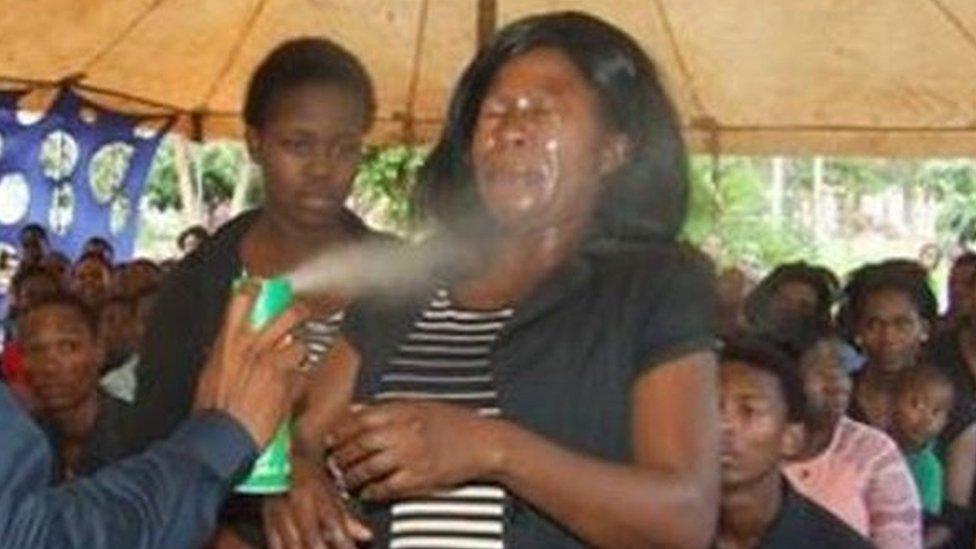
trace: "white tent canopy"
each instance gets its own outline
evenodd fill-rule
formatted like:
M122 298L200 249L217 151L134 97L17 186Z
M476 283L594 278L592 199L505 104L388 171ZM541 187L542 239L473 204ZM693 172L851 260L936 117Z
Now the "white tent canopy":
M976 154L976 0L213 0L0 0L0 80L13 85L52 84L69 79L99 103L130 111L180 114L179 130L205 137L237 136L240 132L239 111L249 74L264 55L281 41L294 36L323 35L338 41L361 57L376 80L380 100L379 119L373 138L380 141L427 140L437 135L452 85L489 30L531 13L569 9L587 11L617 24L637 38L655 58L681 112L689 141L698 151L755 154L849 154L951 156Z

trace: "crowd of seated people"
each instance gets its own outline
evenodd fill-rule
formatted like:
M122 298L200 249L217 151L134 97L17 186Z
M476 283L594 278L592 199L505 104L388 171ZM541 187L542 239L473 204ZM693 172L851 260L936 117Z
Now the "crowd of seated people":
M744 336L782 354L796 367L805 388L804 443L784 456L781 468L792 489L819 505L878 547L973 547L976 490L976 321L973 298L976 287L976 254L960 255L950 272L948 311L940 317L932 279L921 263L895 258L854 269L843 281L826 268L800 262L780 266L751 288L739 270L727 270L718 278L719 304L725 304L723 338L734 350Z
M65 254L51 248L44 228L33 223L20 231L21 260L9 283L8 306L3 322L0 378L35 417L56 450L59 478L66 479L87 475L120 456L116 452L124 446L115 439L120 435L118 419L135 400L139 345L164 271L154 262L143 258L125 262L115 261L113 245L101 236L87 240L77 259L72 262ZM207 234L193 227L194 246ZM189 242L189 237L181 234L180 243Z
M962 255L950 274L950 306L941 318L925 266L897 258L863 266L844 276L805 262L780 265L753 287L743 269L729 268L714 279L709 261L678 238L686 209L685 151L678 120L650 59L620 29L587 15L562 13L535 16L510 24L491 39L460 80L442 136L422 170L417 191L447 237L467 237L479 265L434 281L419 299L385 300L356 295L303 296L305 312L275 334L295 356L289 361L302 381L278 397L294 422L289 491L285 494L229 496L211 542L215 547L551 547L972 548L976 516L976 255ZM263 61L252 78L243 110L249 151L265 177L266 205L236 218L211 237L194 227L179 237L182 252L208 242L170 272L144 259L119 264L107 240L93 237L76 259L51 250L42 227L29 226L21 233L21 258L4 324L2 378L48 438L60 482L81 479L123 457L151 452L199 414L201 389L233 385L209 380L214 364L252 360L250 341L228 360L228 340L255 337L232 290L240 276L276 277L329 249L383 240L344 207L377 106L370 78L354 55L327 39L305 38L283 43ZM271 438L267 424L249 448ZM246 469L235 477L222 479L223 496ZM264 341L264 359L280 350ZM283 413L266 416L272 428Z
M812 540L838 547L963 547L972 542L976 422L976 255L961 255L951 273L949 311L940 319L928 274L920 265L900 259L863 266L842 281L824 267L798 263L780 266L754 285L742 271L728 270L718 278L718 301L722 316L719 389L722 413L722 495L717 547L778 546ZM119 420L134 402L139 350L163 271L150 260L115 263L110 243L94 237L72 264L63 254L48 249L44 230L32 225L22 232L23 259L11 283L11 306L4 323L3 380L35 415L56 454L58 479L89 475L120 457Z

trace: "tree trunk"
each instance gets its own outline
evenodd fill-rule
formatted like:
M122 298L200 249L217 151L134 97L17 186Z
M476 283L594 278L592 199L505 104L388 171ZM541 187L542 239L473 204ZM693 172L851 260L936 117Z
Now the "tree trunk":
M910 182L905 182L902 187L904 208L903 213L904 223L909 233L913 235L918 235L921 233L919 224L917 218L917 204L915 188Z
M813 175L811 213L811 224L815 244L823 241L822 203L824 168L824 157L816 156L813 162Z
M171 140L173 149L174 165L177 177L178 189L182 206L182 212L187 224L192 225L199 224L201 220L201 214L198 200L194 185L189 158L190 153L187 141L182 136L172 135Z
M779 226L783 226L784 209L785 165L785 161L783 157L774 157L772 160L772 180L771 203L771 212L775 223Z
M246 202L251 180L251 163L246 154L244 154L241 163L231 202L230 210L229 214L231 218L236 216L247 206Z

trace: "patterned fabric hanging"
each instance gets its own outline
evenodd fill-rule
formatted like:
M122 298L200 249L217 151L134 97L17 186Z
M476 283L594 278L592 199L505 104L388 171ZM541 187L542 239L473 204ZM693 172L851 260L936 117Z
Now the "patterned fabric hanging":
M51 247L73 258L79 254L86 240L93 236L101 236L113 243L117 260L125 261L132 256L137 228L139 205L152 159L171 121L148 133L139 127L143 119L106 110L80 96L69 88L62 88L51 107L35 121L26 122L18 118L17 103L26 92L0 92L0 241L16 245L18 232L26 224L37 223L48 228Z

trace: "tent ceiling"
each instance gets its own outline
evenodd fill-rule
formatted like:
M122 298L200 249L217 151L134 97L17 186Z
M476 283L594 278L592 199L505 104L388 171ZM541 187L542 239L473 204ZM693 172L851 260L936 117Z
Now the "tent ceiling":
M427 140L436 136L453 82L477 49L479 25L501 25L528 14L563 9L586 10L620 25L638 39L655 58L681 112L689 140L698 151L758 154L859 154L952 156L976 154L976 1L972 0L134 0L0 0L0 78L10 82L56 82L74 77L90 97L110 106L141 112L181 112L180 129L209 137L238 136L238 113L248 76L258 61L280 41L294 36L325 35L343 44L362 58L376 79L380 102L379 121L372 137L377 140Z

